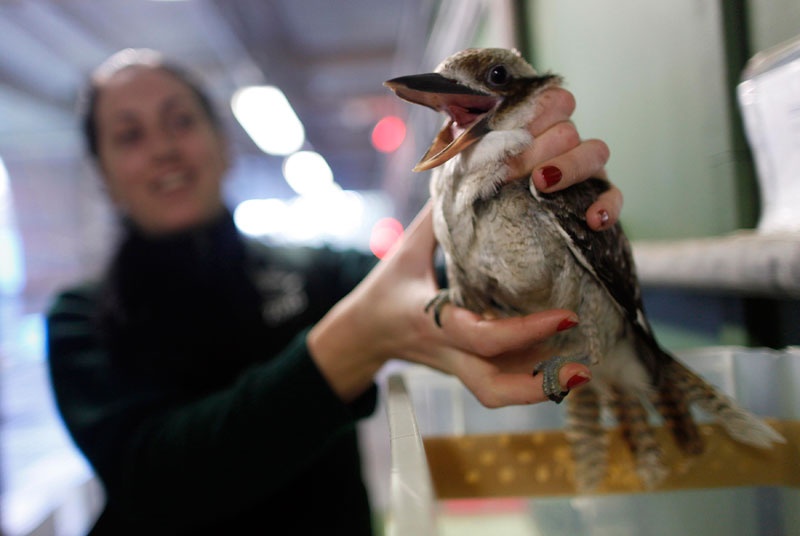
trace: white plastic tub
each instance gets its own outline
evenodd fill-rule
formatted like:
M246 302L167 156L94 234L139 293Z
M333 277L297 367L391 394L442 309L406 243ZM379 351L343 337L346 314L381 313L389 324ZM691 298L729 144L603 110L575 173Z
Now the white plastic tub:
M571 481L572 457L562 433L564 407L549 403L491 410L484 407L454 379L421 367L404 368L389 379L387 405L391 437L392 467L388 533L398 535L602 535L669 535L682 534L747 536L800 534L800 349L781 351L724 347L681 352L679 358L752 411L769 419L790 441L767 453L735 444L713 424L702 424L709 444L703 456L694 460L667 450L674 474L656 491L644 491L635 479L626 451L612 441L612 460L608 479L598 494L578 495Z

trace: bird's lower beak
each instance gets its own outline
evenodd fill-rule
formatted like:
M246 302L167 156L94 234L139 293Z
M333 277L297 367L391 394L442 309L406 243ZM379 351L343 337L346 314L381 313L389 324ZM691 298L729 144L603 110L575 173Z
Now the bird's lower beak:
M488 117L500 101L498 97L464 86L437 73L427 73L396 78L383 83L402 99L447 113L449 118L419 163L415 166L414 171L422 171L437 167L468 147L489 131Z

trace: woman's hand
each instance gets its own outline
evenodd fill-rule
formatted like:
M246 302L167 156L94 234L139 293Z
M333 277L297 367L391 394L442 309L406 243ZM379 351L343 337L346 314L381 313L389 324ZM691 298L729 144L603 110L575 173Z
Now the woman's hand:
M570 118L576 107L574 96L564 88L552 88L545 91L536 98L542 109L527 127L535 140L528 150L509 160L509 179L530 178L540 192L551 192L560 190L591 177L607 179L604 167L609 157L609 149L603 141L594 139L582 140ZM600 197L586 212L587 222L592 229L601 230L612 226L618 219L622 208L623 200L620 190L611 183L611 188Z

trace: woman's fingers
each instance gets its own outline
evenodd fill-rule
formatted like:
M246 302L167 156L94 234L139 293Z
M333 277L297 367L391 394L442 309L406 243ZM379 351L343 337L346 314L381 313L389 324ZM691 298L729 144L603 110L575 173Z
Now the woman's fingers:
M605 167L611 153L606 143L597 139L582 140L575 126L569 119L575 108L575 99L571 93L561 88L552 88L536 96L540 111L527 128L534 137L534 141L528 149L508 160L508 180L529 178L540 192L553 192L567 188L590 177L606 178ZM587 222L593 230L606 229L618 221L623 202L621 191L612 185L611 189L600 197L586 213Z
M542 387L543 374L533 376L534 365L543 357L550 357L544 349L547 339L561 331L572 328L578 324L577 316L569 310L549 310L524 316L499 319L484 319L468 310L447 304L441 311L442 336L461 352L449 353L447 372L454 374L464 383L483 405L490 407L537 403L547 400ZM559 381L565 391L591 379L591 372L586 366L579 363L567 363L559 370Z
M562 123L552 128L540 137L530 150L523 153L511 165L524 169L531 162L542 162L535 167L531 179L537 190L547 193L564 189L591 177L606 179L605 165L610 155L608 147L603 141L594 139L579 142L578 134L571 123ZM596 202L587 210L586 217L589 227L596 231L606 229L614 225L619 219L623 204L622 192L612 184L609 190L600 196ZM569 145L573 148L564 151Z
M531 176L532 171L542 167L542 163L556 159L561 155L576 148L581 142L579 134L573 123L567 119L553 125L546 131L536 137L531 145L521 153L512 157L507 160L508 172L508 180L512 180L526 178ZM543 182L537 186L545 186Z
M471 386L466 382L464 382L483 405L490 408L495 408L513 405L523 405L543 402L548 400L543 389L543 374L534 376L529 373L499 373L493 376L475 379L475 385ZM559 371L559 382L563 392L567 392L591 380L591 373L587 366L576 363L566 363Z
M576 102L573 94L564 89L559 87L555 87L546 90L536 96L537 110L536 116L528 125L529 132L536 138L548 130L554 125L564 121L568 121L572 115L576 107Z
M441 328L445 336L456 343L461 350L484 356L493 356L531 346L543 341L560 331L577 325L578 320L575 314L567 310L554 309L528 315L498 319L486 319L466 309L447 304L442 309L440 315Z
M614 225L619 219L623 204L623 196L621 191L612 184L609 190L603 193L589 208L586 213L586 218L588 226L596 231L606 229Z
M597 177L604 173L604 167L610 156L609 148L604 141L596 139L591 139L582 142L550 159L539 162L532 175L532 180L539 191L550 192L561 190L591 177Z

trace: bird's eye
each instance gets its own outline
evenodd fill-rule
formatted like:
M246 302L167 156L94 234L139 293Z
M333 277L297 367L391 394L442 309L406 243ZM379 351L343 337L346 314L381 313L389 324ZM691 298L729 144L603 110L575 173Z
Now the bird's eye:
M510 81L510 76L505 66L501 65L496 65L489 70L487 77L487 81L490 85L497 86L501 86L506 84Z

